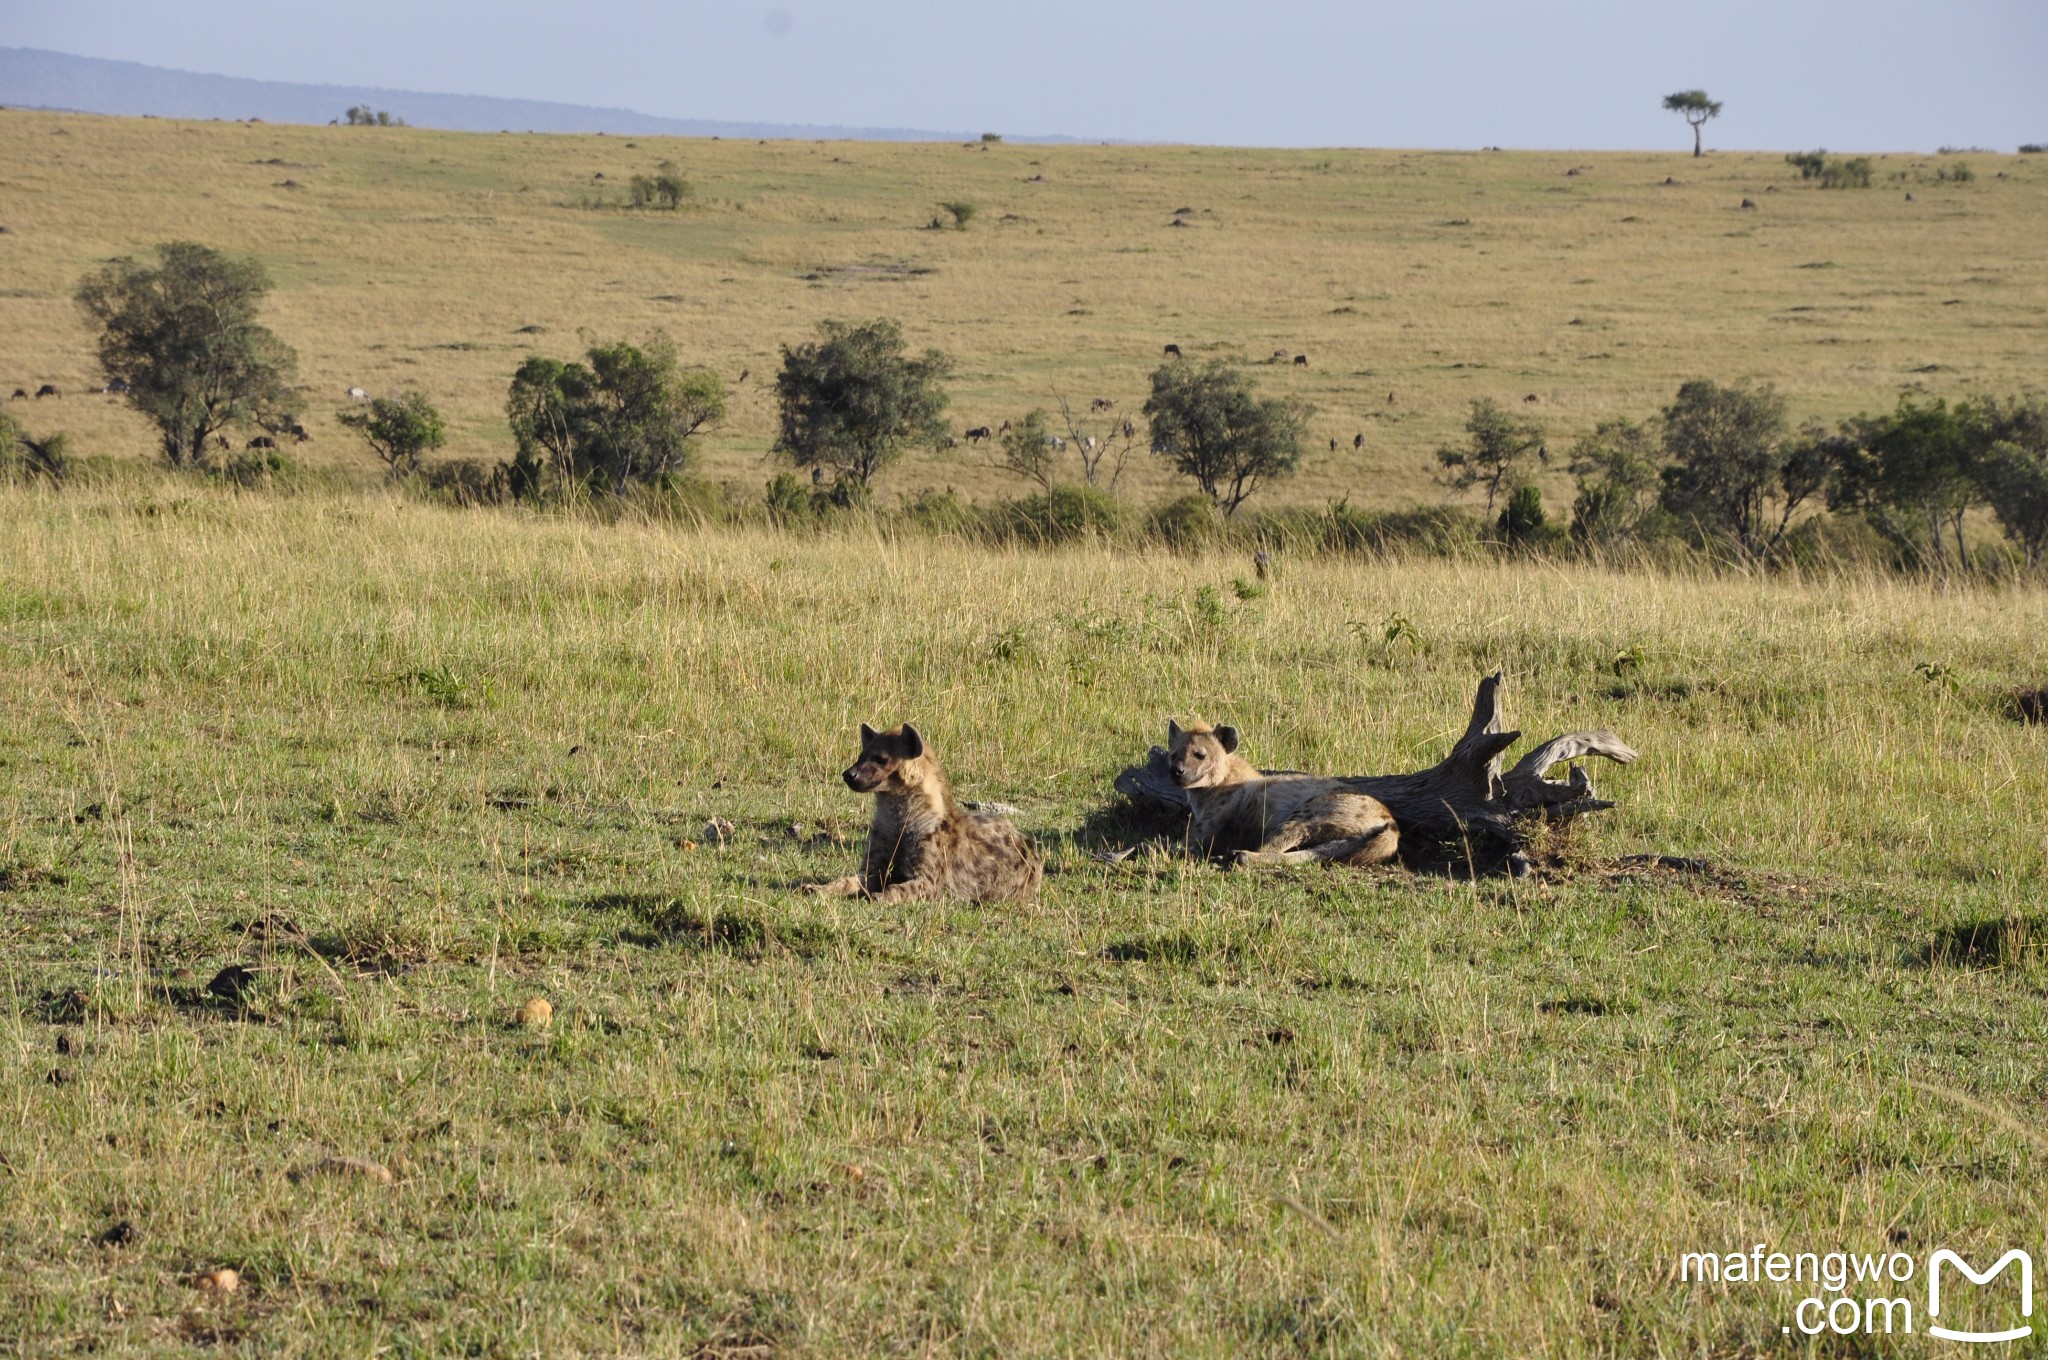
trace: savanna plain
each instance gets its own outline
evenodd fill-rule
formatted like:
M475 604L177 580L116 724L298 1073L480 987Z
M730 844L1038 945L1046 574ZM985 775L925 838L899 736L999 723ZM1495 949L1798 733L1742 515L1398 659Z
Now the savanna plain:
M1063 396L1137 406L1162 343L1251 361L1264 387L1315 402L1320 456L1273 498L1391 505L1438 497L1428 466L1478 395L1526 406L1566 439L1610 414L1648 415L1690 376L1775 382L1799 419L2038 383L2048 305L2047 170L2036 157L1972 156L1973 181L1933 180L1937 157L1885 157L1870 191L1817 191L1776 157L694 142L111 120L1 111L0 383L67 391L13 407L35 430L68 429L94 476L0 490L0 1339L17 1355L1920 1355L1926 1336L1788 1334L1802 1286L1682 1283L1682 1251L2043 1252L2048 1086L2043 733L2008 707L2042 675L2048 598L2037 585L1848 571L1614 570L1563 559L1281 556L1263 582L1240 556L1107 543L1006 550L845 521L822 533L429 504L384 488L333 418L347 386L419 385L450 413L454 455L506 457L503 385L520 358L663 329L735 393L703 471L758 496L774 424L763 381L819 318L887 315L956 358L955 420L978 425ZM1590 772L1615 806L1546 844L1530 879L1387 871L1235 873L1167 854L1095 859L1139 835L1109 783L1178 717L1235 721L1259 763L1344 773L1422 768L1449 749L1480 675L1499 668L1524 732L1613 727L1642 757ZM68 292L96 262L167 238L258 255L278 280L265 320L299 351L312 431L302 480L254 492L150 471L148 430L92 385L92 342ZM798 893L853 866L868 809L838 782L859 722L918 722L966 797L1010 804L1049 862L1036 903L905 907ZM882 490L1020 491L962 448L892 468ZM614 184L669 158L696 189L676 214L626 211ZM1119 493L1141 503L1170 494L1162 468L1135 466ZM939 201L977 201L968 231L927 229Z

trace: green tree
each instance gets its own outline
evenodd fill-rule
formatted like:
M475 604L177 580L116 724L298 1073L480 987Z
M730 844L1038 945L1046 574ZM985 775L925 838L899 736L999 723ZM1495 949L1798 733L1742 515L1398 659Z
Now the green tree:
M1719 115L1723 106L1721 102L1710 99L1704 90L1694 89L1674 93L1665 97L1662 107L1666 110L1679 113L1692 128L1695 134L1695 158L1703 155L1701 131L1705 122Z
M2039 397L2003 399L1986 397L1974 404L1979 438L1985 445L1973 468L1983 500L1990 506L2008 540L2021 548L2030 568L2040 568L2048 551L2048 402Z
M943 384L953 369L949 358L933 348L915 358L908 354L897 322L884 318L864 323L822 321L818 340L782 348L782 366L775 385L779 406L779 430L774 448L798 467L831 470L847 494L865 496L876 476L913 442L935 445L947 435L941 418L949 400Z
M1570 536L1583 545L1608 545L1635 537L1656 508L1661 458L1655 434L1648 425L1622 418L1607 419L1573 446L1567 466L1577 485Z
M1514 486L1496 523L1496 529L1504 543L1527 547L1558 536L1549 526L1539 487L1529 482L1523 482Z
M164 459L175 469L202 468L208 463L208 440L225 426L255 424L275 430L289 425L299 405L290 383L296 371L296 353L254 318L271 285L260 263L232 258L203 245L177 241L158 246L155 267L119 258L82 281L75 296L80 307L99 328L98 362L110 384L125 384L127 402L157 425Z
M659 333L643 346L623 341L591 347L583 364L531 357L516 372L508 389L507 416L519 448L510 472L516 493L531 496L547 481L622 494L635 485L684 474L692 452L690 441L724 417L723 382L710 369L681 367L672 341Z
M1814 439L1787 440L1784 404L1772 388L1723 387L1705 379L1683 383L1674 403L1664 411L1663 445L1671 464L1662 470L1661 504L1702 539L1726 541L1751 559L1768 558L1781 546L1795 512L1822 492L1828 480L1828 452Z
M417 390L410 390L397 397L378 397L367 408L342 412L337 419L345 427L357 431L386 465L391 477L401 479L419 471L422 453L444 446L446 434L444 418L425 395Z
M1009 430L1000 437L1003 467L1019 476L1035 482L1043 489L1050 491L1058 458L1058 447L1044 410L1034 409L1012 424Z
M1529 456L1542 454L1545 434L1537 423L1517 419L1492 398L1474 400L1465 427L1469 437L1464 447L1441 447L1437 453L1441 482L1454 491L1463 492L1477 486L1486 488L1487 514L1492 517L1500 493L1520 478L1519 469Z
M1161 365L1151 376L1151 392L1141 411L1149 420L1152 449L1182 475L1191 479L1228 518L1262 485L1294 474L1303 456L1302 440L1313 408L1293 398L1258 398L1251 378L1239 368L1216 360L1202 366L1186 361Z
M1962 520L1980 495L1976 463L1985 442L1977 413L1967 404L1951 409L1944 399L1920 406L1905 395L1888 415L1851 421L1843 427L1843 437L1827 445L1835 465L1828 494L1831 509L1860 511L1873 526L1912 559L1947 566L1944 531L1951 537L1958 565L1968 566Z

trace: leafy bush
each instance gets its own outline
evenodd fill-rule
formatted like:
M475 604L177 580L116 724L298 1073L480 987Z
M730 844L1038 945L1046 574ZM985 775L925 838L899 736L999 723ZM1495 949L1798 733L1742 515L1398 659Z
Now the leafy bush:
M942 202L939 207L953 218L955 229L964 231L978 211L977 205L967 201Z
M1968 162L1958 162L1937 168L1935 177L1938 182L1964 183L1973 181L1977 176Z
M476 459L455 459L428 465L422 470L421 483L435 498L460 507L503 504L512 498L507 465L501 462L488 464Z
M635 175L629 182L628 192L631 204L636 208L656 206L672 212L678 208L682 199L690 195L692 188L672 161L663 160L658 166L655 175Z
M1146 537L1176 551L1194 551L1215 542L1221 532L1213 502L1205 495L1189 492L1158 507L1146 519Z
M1556 527L1550 525L1543 505L1540 489L1532 483L1522 483L1513 488L1496 522L1496 530L1503 542L1518 547L1531 548L1555 541L1562 536Z
M992 517L991 530L1005 539L1049 546L1118 533L1128 519L1124 506L1102 489L1083 486L1057 485L1037 494L1001 505Z
M1827 154L1823 148L1808 152L1787 154L1784 160L1800 170L1802 180L1809 180L1819 178L1825 169L1827 162Z
M1872 182L1873 166L1868 157L1858 157L1847 160L1829 160L1819 175L1821 187L1825 189L1846 188L1869 188Z

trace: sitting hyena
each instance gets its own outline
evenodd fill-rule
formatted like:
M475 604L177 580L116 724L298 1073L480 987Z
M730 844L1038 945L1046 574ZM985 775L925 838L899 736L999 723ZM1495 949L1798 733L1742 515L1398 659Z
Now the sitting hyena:
M991 814L963 809L953 802L946 777L917 730L909 724L881 733L862 723L860 757L842 776L854 791L878 795L862 873L805 888L820 895L864 895L885 900L1024 900L1037 893L1043 865L1033 847L1007 820Z
M1396 855L1399 837L1393 816L1379 800L1347 788L1343 780L1300 775L1267 776L1235 753L1239 735L1234 727L1197 724L1186 730L1169 721L1169 768L1174 782L1188 793L1193 809L1189 832L1190 847L1204 856L1231 857L1240 865L1328 862L1359 866L1382 862Z

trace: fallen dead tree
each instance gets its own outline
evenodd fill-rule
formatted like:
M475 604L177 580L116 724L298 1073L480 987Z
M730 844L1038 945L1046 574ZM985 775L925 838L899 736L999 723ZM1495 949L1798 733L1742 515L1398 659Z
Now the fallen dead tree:
M1501 767L1506 750L1522 738L1519 731L1503 730L1500 708L1501 672L1480 681L1467 729L1443 761L1425 770L1402 774L1351 776L1342 782L1385 803L1399 825L1403 843L1457 839L1469 844L1476 835L1490 842L1493 852L1518 852L1536 825L1561 823L1614 805L1598 796L1584 765L1573 764L1563 780L1548 777L1555 766L1596 755L1627 764L1638 754L1613 732L1603 729L1564 734L1533 748L1504 773ZM1166 750L1154 745L1143 764L1126 768L1115 779L1115 788L1147 812L1176 815L1184 823L1192 808L1186 793L1171 781Z

